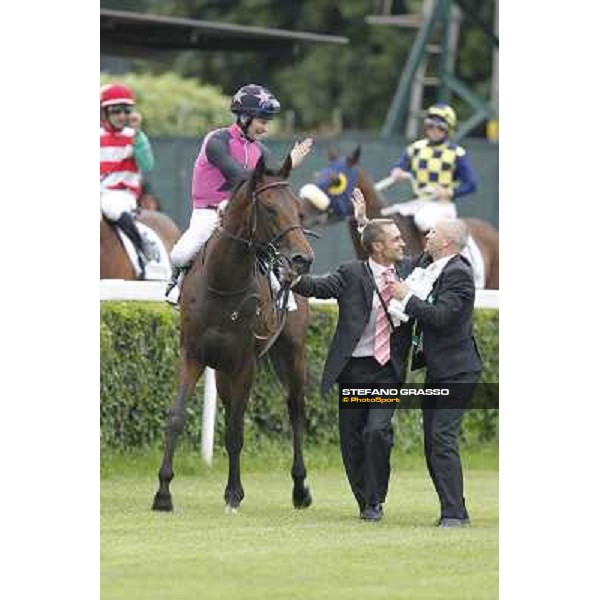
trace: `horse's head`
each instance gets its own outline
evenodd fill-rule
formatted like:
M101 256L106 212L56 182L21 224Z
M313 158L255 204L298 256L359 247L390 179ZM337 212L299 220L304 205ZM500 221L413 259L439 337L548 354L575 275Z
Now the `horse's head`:
M332 149L328 151L328 164L317 174L315 183L307 184L301 188L299 194L301 198L301 209L304 226L310 227L319 222L325 222L330 215L341 218L353 216L354 210L351 198L353 188L358 187L363 191L367 205L367 213L371 216L377 214L383 204L377 197L376 193L362 169L358 164L362 148L358 145L351 155L344 157L339 157Z
M275 252L285 257L283 268L289 270L291 275L299 275L308 272L314 259L313 251L305 236L300 220L300 201L291 189L287 180L292 166L291 158L289 154L279 170L269 170L261 156L250 179L235 191L225 214L223 225L232 231L244 223L242 231L258 253Z

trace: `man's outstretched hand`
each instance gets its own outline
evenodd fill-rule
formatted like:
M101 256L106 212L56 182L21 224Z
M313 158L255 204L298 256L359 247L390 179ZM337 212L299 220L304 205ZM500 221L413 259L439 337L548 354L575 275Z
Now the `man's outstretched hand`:
M363 194L359 188L354 188L353 192L351 197L354 208L354 215L357 222L359 226L365 226L368 222L366 211L366 203Z

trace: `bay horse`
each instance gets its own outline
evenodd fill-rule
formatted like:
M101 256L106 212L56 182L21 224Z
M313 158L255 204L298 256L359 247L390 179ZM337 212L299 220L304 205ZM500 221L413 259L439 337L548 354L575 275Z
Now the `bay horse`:
M137 276L118 233L115 228L103 217L100 222L100 279L113 279L136 280ZM150 228L158 235L165 245L167 251L169 254L174 245L181 235L179 228L166 214L155 211L141 210L138 214L137 219Z
M183 282L180 300L181 322L179 384L176 397L167 417L165 451L158 475L159 485L152 506L153 510L172 511L173 505L170 484L174 476L173 459L177 439L184 429L186 418L186 404L206 366L215 369L218 394L224 404L226 425L225 444L229 460L228 478L224 493L226 511L235 512L244 498L240 472L240 455L243 444L244 413L256 375L258 359L268 352L278 377L288 390L287 406L293 432L292 498L295 508L308 507L312 502L309 488L305 485L306 471L303 455L306 365L305 348L309 312L307 299L295 295L297 310L287 313L288 283L276 295L269 284L270 272L277 272L288 281L308 271L314 258L312 249L305 237L299 216L299 200L291 190L287 181L292 164L289 155L278 171L268 170L262 157L250 178L233 191L221 222L198 255Z
M360 154L359 145L350 156L340 158L332 149L328 150L328 164L318 175L316 185L320 191L329 197L337 213L333 215L333 221L343 218L347 219L350 234L357 257L362 260L366 260L367 254L361 243L350 197L353 187L358 187L364 195L368 218L375 218L381 216L381 212L388 204L383 195L378 191L362 167L358 165ZM485 267L485 289L499 289L499 232L490 224L480 219L472 218L461 218L467 225L470 232L482 254ZM425 248L425 237L415 226L413 218L395 213L389 216L395 221L407 246L407 253L418 254ZM331 207L328 214L317 210L307 198L301 195L301 210L303 226L311 227L316 223L328 224L331 218Z

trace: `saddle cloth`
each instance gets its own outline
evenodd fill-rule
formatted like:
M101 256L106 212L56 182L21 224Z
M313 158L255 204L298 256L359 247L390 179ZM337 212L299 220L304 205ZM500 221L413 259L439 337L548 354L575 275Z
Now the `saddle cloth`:
M145 280L168 281L171 275L171 265L168 252L164 244L158 235L150 228L139 221L135 221L141 236L153 244L156 250L155 255L156 259L147 262L145 268ZM141 271L139 266L137 253L133 244L129 238L117 227L117 231L126 250L129 259L135 271L136 276L140 277Z

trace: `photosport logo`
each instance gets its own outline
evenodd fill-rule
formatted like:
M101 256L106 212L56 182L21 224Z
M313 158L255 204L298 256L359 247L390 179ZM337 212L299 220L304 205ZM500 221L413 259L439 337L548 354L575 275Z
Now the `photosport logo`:
M498 384L480 383L450 383L446 384L416 383L375 387L363 384L347 384L341 383L338 391L340 409L353 409L368 406L379 408L425 408L429 406L433 408L453 408L457 409L478 408L484 408L495 409L499 408L498 399Z

